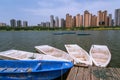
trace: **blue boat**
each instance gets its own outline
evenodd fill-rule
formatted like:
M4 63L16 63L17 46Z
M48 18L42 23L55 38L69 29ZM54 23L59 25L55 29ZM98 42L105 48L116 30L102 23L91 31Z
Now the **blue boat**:
M73 64L71 62L59 61L52 61L36 60L0 60L0 80L50 80L55 79L61 76L71 68L72 68Z

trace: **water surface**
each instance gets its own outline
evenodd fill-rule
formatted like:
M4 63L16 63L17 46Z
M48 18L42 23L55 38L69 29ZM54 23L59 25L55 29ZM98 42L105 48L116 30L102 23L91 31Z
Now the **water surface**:
M87 51L89 52L90 48L92 44L97 44L106 45L108 46L110 50L112 55L112 59L109 65L111 67L120 67L120 36L120 31L118 30L105 30L101 31L76 31L76 33L86 33L91 35L84 35L70 34L58 35L54 35L54 33L62 32L60 31L11 31L5 32L7 31L1 31L0 34L0 51L3 51L13 49L23 50L33 52L35 52L34 46L45 45L50 45L52 46L63 50L66 51L64 44L77 44L79 45Z

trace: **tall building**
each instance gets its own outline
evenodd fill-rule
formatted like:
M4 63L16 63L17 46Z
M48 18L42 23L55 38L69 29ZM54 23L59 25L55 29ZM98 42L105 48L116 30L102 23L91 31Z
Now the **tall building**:
M23 27L28 27L28 22L27 21L23 21Z
M71 28L72 26L72 16L68 14L66 14L66 28Z
M97 16L96 15L92 15L91 21L91 25L92 27L96 27L97 25Z
M46 23L45 22L41 22L41 27L46 27Z
M50 27L50 22L46 22L46 27Z
M80 14L77 14L76 17L76 27L80 27Z
M11 27L16 27L16 20L15 19L11 19L10 22Z
M87 10L85 11L84 12L84 27L90 27L91 25L91 20L92 16Z
M55 21L54 20L54 16L52 14L50 17L50 27L53 28L54 26Z
M61 18L59 22L59 27L65 27L65 22L64 18Z
M107 15L107 11L105 10L106 11L101 12L103 11L98 11L97 24L97 26L108 26L108 20Z
M17 20L17 27L22 27L22 23L21 20Z
M59 18L57 17L55 17L55 27L59 27Z
M116 9L115 12L115 26L120 26L120 9Z
M109 14L109 26L112 26L112 14Z
M83 15L80 15L80 26L83 26Z
M76 27L76 17L75 15L72 19L72 26L75 27Z

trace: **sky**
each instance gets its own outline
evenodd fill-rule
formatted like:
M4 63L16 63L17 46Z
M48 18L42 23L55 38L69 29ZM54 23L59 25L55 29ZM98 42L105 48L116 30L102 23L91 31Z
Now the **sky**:
M114 17L114 15L115 9L119 9L120 7L120 0L0 0L0 22L3 22L8 24L9 26L10 22L10 19L22 20L23 21L28 21L29 25L36 25L41 23L42 22L50 21L50 15L58 16L60 18L65 18L66 14L67 13L72 14L70 15L74 16L79 13L82 14L83 14L85 10L87 10L91 13L97 15L97 11L102 10L102 11L107 10L109 14L113 14L113 19Z

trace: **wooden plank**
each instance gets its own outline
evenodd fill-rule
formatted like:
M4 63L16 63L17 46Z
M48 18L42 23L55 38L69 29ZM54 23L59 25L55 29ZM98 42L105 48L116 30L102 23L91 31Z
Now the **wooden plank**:
M90 73L91 68L89 66L88 68L84 68L84 73L83 80L91 80L91 71Z
M84 71L83 73L84 68L80 67L78 68L78 72L76 76L75 80L83 80L83 76L85 75L83 75Z
M97 67L91 67L91 80L101 80L99 79L99 75L98 68Z
M119 80L120 78L120 74L117 68L110 68L112 76L111 75L111 80Z
M73 67L70 71L68 75L66 80L75 80L76 76L78 72L78 67Z

